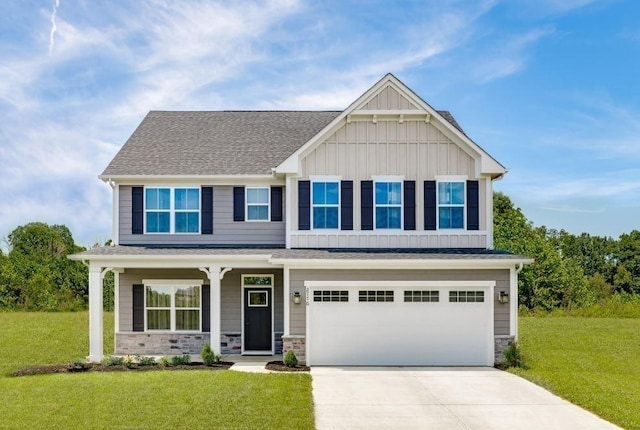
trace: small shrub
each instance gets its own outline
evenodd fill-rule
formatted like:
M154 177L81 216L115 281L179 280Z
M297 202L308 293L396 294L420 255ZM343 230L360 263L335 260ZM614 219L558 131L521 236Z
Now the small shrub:
M91 367L89 363L87 363L85 359L78 358L71 361L68 368L70 372L79 372L88 370Z
M137 355L136 360L139 366L153 366L157 364L155 359L152 357L147 356Z
M191 358L189 354L182 354L184 355L180 355L172 357L171 361L172 365L176 366L181 365L186 365L190 364L191 360Z
M286 367L296 367L298 364L298 360L293 350L289 350L284 357L283 361Z
M159 361L159 365L162 367L167 367L171 365L171 364L170 360L166 357L165 356L161 357Z
M203 360L204 364L208 366L211 366L219 362L221 358L221 355L216 354L212 349L209 343L205 343L201 351L200 355Z
M128 355L124 357L123 362L124 366L128 368L132 368L135 367L136 363L135 357L131 356L132 355Z
M111 356L107 356L102 360L102 364L108 366L123 366L124 364L124 359L123 357Z
M520 347L516 341L512 341L509 345L504 352L505 361L505 365L509 367L513 367L524 368L524 365L522 359Z

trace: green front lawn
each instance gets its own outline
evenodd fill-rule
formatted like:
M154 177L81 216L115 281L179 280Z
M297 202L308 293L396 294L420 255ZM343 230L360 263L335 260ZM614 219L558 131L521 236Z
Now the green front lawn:
M18 377L7 377L8 373L19 368L42 364L68 363L75 358L86 356L88 352L88 313L0 313L0 428L273 428L313 428L313 405L311 393L311 377L307 374L252 374L229 371L172 371L108 373L64 374ZM105 317L105 333L112 332L112 313ZM112 350L112 339L105 339L105 351Z
M527 317L520 319L520 344L522 348L524 362L528 369L516 369L512 371L552 391L562 397L593 412L607 420L628 429L640 429L640 352L640 319L605 318L550 317L544 318Z

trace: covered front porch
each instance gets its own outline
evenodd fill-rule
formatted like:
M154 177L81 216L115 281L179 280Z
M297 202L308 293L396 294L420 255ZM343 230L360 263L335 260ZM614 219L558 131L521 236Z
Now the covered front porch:
M282 343L291 298L286 285L284 266L270 263L272 251L255 249L162 249L162 253L151 248L105 247L71 257L84 260L89 267L89 303L90 325L88 359L93 362L101 361L104 354L129 355L172 355L183 354L198 355L204 344L209 343L216 353L227 355L273 355L282 353ZM103 289L104 275L110 271L114 273L114 351L103 351ZM138 255L127 255L136 250L145 252Z

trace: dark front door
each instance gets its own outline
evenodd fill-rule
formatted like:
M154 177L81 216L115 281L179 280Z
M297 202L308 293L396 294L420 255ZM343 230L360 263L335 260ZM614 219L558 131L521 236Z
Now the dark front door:
M245 288L244 293L244 351L272 351L272 310L271 289L257 288Z

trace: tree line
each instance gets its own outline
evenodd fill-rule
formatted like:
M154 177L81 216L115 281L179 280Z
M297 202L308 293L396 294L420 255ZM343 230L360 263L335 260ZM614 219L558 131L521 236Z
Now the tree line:
M519 299L521 306L531 310L551 310L557 308L574 308L605 302L613 297L625 301L640 300L640 231L635 230L616 239L587 234L573 235L566 231L534 226L505 194L494 193L494 248L536 259L535 263L524 267L519 278ZM69 260L66 255L83 251L87 249L76 244L69 229L63 225L48 225L39 221L15 228L6 239L8 252L0 251L0 310L63 311L86 309L88 301L88 269L83 263ZM104 284L104 301L106 310L113 310L113 274L107 273Z

